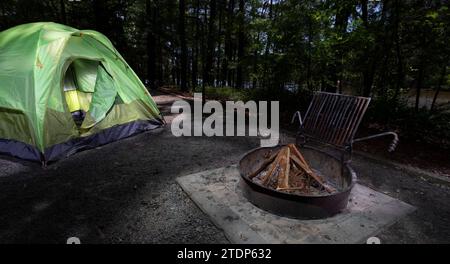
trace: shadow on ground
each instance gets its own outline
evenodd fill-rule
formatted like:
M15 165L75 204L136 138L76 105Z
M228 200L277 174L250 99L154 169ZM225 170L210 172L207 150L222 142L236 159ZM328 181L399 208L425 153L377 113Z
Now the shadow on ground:
M67 159L52 164L46 169L42 169L39 164L2 156L0 162L0 243L64 243L68 237L75 236L85 243L213 243L228 242L223 235L183 192L174 179L179 176L235 163L243 153L258 145L258 140L241 137L237 138L177 137L172 136L169 125L164 128L142 134L94 149L79 153ZM156 96L156 100L165 106L162 111L170 111L168 106L174 97Z
M42 169L39 164L2 156L0 158L0 243L65 243L68 237L79 237L82 243L227 243L226 238L194 204L175 182L175 178L183 175L233 164L247 151L260 145L258 139L246 137L173 137L169 125L164 128L142 134L94 149L82 152ZM386 243L429 242L449 242L450 232L450 206L449 202L450 190L448 184L438 183L363 159L357 158L354 163L361 183L393 196L418 207L417 211L381 233L380 238ZM154 97L170 122L173 117L169 114L171 103L178 98L167 95L159 95Z

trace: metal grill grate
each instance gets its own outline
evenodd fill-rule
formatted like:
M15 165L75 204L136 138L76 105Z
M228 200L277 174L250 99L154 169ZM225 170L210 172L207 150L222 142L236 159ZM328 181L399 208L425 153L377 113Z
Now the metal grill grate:
M345 146L351 142L370 102L370 98L364 97L349 96L322 92L316 92L313 97L312 101L305 116L303 125L304 133L309 137L331 144L338 146Z

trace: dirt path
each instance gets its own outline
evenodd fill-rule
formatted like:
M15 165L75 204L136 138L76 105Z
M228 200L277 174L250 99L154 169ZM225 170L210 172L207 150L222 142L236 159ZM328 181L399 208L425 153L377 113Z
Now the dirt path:
M193 203L175 182L175 177L236 163L245 152L258 146L259 142L256 138L240 137L175 137L170 134L170 125L161 129L139 135L95 149L82 152L52 165L44 170L37 164L2 156L0 158L0 243L64 243L68 237L77 236L85 243L227 243L226 238ZM356 158L354 167L360 171L360 182L417 206L419 210L380 234L381 239L387 243L424 242L450 242L450 206L449 202L450 190L448 184L435 183L364 159ZM156 95L155 99L170 122L173 117L169 113L172 102L178 98L167 95Z

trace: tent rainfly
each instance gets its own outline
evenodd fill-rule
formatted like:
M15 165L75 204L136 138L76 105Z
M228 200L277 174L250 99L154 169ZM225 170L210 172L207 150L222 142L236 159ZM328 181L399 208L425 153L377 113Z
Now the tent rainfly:
M137 76L107 38L99 32L88 30L80 30L54 23L43 22L20 25L0 33L0 152L24 159L46 162L60 159L81 150L98 146L148 130L160 127L163 123L163 119L152 97Z

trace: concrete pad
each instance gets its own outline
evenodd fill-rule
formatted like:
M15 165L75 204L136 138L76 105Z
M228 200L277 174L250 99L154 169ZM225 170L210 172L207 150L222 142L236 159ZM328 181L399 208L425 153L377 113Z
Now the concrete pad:
M343 212L333 217L319 220L299 220L276 216L256 207L243 197L240 187L240 176L236 165L207 171L176 178L178 183L203 212L207 214L218 227L222 229L231 243L365 243L368 237L374 236L384 228L394 223L402 217L415 210L415 207L396 199L361 185L356 184L352 191L347 209Z

